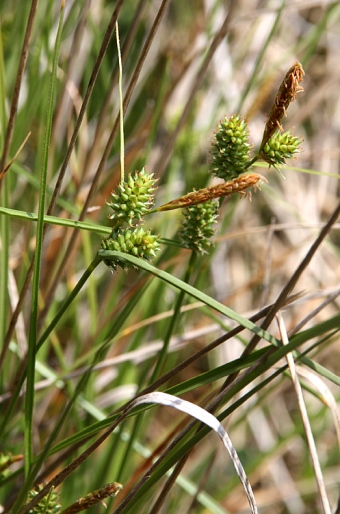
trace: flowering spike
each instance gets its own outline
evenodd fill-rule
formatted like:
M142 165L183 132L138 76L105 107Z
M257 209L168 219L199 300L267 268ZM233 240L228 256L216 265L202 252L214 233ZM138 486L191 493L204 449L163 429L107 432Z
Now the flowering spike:
M103 500L111 496L112 497L116 496L121 490L123 486L117 482L113 482L108 484L97 490L90 493L84 497L79 499L73 504L64 510L62 514L75 514L81 511L86 510L95 505L99 503L103 503Z
M203 203L209 200L222 197L229 196L235 193L239 193L242 195L247 195L247 189L253 187L254 189L258 188L258 182L265 179L261 175L254 173L250 173L248 174L242 175L237 178L221 183L217 185L191 192L181 197L171 201L155 209L158 212L171 210L179 208L187 207Z
M56 514L61 512L61 506L59 502L57 493L53 490L49 490L51 491L39 501L29 512L29 514ZM42 490L43 486L38 486L33 490L28 493L28 503L33 500L36 495Z
M113 231L110 236L102 241L101 246L104 250L118 251L149 260L156 255L156 253L160 248L158 241L159 236L152 234L150 230L145 231L141 226L133 229L125 229L119 228ZM118 265L125 268L127 265L112 259L105 259L105 263L114 270L116 270Z
M192 250L202 253L205 253L213 245L210 239L214 234L213 224L217 223L218 213L218 203L214 200L208 200L210 201L189 207L183 210L184 221L182 227L179 232L179 237L183 246Z
M288 71L278 90L275 100L266 123L262 141L260 147L260 153L264 148L264 147L269 140L278 130L282 131L281 121L286 114L286 111L290 103L295 100L297 93L298 93L304 90L299 84L302 80L304 75L304 71L301 65L297 60L292 67Z
M133 175L129 174L127 180L119 184L115 192L111 192L112 201L107 203L114 212L108 217L111 219L118 219L123 222L124 221L132 227L134 218L141 221L144 214L146 214L153 203L154 198L153 193L156 190L154 186L156 181L153 177L153 174L149 174L144 167L140 172L136 171Z
M271 165L275 167L278 165L285 164L285 159L292 158L295 154L300 152L300 146L302 142L301 138L293 136L290 131L282 133L277 133L272 136L264 146L260 155L263 159Z
M218 130L212 142L211 155L212 153L212 160L210 164L212 173L218 177L227 180L235 178L245 171L245 166L249 158L249 152L252 145L249 139L249 132L246 122L238 116L233 115L229 118L225 117L218 125Z

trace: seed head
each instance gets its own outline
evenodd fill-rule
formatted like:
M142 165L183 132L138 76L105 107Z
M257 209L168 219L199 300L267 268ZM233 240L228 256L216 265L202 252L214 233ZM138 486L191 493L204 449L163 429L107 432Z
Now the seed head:
M238 116L233 115L229 118L225 117L223 121L220 122L212 144L211 150L212 160L210 164L211 172L218 177L227 181L237 177L245 171L245 165L249 158L249 152L252 145L249 139L249 132L246 122Z
M127 223L132 227L135 219L142 220L144 214L146 214L153 203L154 198L153 193L156 190L154 186L156 181L153 177L153 174L149 174L144 167L141 171L136 171L133 175L129 174L127 180L119 184L115 192L111 192L112 201L107 203L114 212L108 217L111 219L118 219Z
M160 245L158 242L159 236L152 234L150 230L145 231L142 226L132 229L127 229L119 228L113 231L110 236L102 241L101 246L104 250L116 251L132 255L136 257L140 257L149 260L156 255L156 252L160 250ZM114 270L116 270L118 265L124 267L128 266L112 259L105 259L105 263Z

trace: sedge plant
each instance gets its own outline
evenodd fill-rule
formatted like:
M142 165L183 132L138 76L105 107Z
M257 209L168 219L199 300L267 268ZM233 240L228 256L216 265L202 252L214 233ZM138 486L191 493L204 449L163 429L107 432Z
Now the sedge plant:
M60 512L69 514L108 504L110 512L176 512L183 510L183 497L192 496L191 511L226 512L240 478L252 512L258 512L251 473L260 467L249 453L236 451L220 421L236 417L235 426L246 425L243 405L260 405L275 389L275 381L289 382L286 360L296 383L292 357L307 369L339 386L338 375L317 362L315 349L334 342L340 324L337 314L307 330L302 325L287 335L280 319L279 333L269 326L279 310L298 300L290 294L338 217L335 211L272 304L249 316L241 315L226 302L216 300L202 272L213 257L228 206L252 213L272 182L282 185L281 168L301 151L302 138L285 129L288 107L302 90L303 67L296 61L282 80L257 146L252 143L247 116L237 113L221 118L209 147L209 156L187 188L164 199L166 151L161 162L150 164L146 149L156 146L157 127L171 92L167 88L169 69L162 59L140 91L143 116L139 117L138 102L128 109L139 75L167 6L163 1L148 33L141 31L142 2L133 19L119 0L113 7L104 37L94 23L91 52L97 51L91 72L85 65L82 87L86 87L80 106L73 84L75 70L87 60L71 61L68 74L63 77L63 36L67 42L75 19L79 28L72 47L75 56L80 51L90 7L75 2L64 21L63 1L53 52L47 39L39 46L36 32L32 29L37 11L34 1L26 18L5 21L5 43L9 26L24 37L18 75L11 69L5 79L15 86L8 118L2 94L1 134L4 140L0 173L2 186L1 227L2 260L1 290L5 296L12 291L11 308L2 303L0 365L3 371L0 469L1 503L5 512L22 513ZM235 468L210 485L209 474L217 477L213 459L209 473L204 470L211 456L205 443L211 427L220 436L229 452L223 463L232 461ZM192 311L197 311L197 330L202 320L219 330L219 337L195 336L177 360L172 352L185 341ZM229 27L229 13L210 44L187 103L191 107L210 61ZM27 250L19 267L16 253L10 256L10 219L17 221L19 240L25 219ZM27 126L40 126L39 178L26 172L33 160ZM227 363L214 362L214 353L225 342L236 341L244 346L243 354ZM29 82L28 99L39 89L48 103L25 103L14 131L23 77ZM21 210L15 202L12 173L33 188L40 203L22 194ZM164 422L169 429L160 438L158 428L168 407L193 416L207 427L202 427L174 413ZM310 49L337 13L332 5L308 41ZM104 56L111 53L110 40L116 34L115 73L107 81ZM143 96L148 87L159 92L151 126ZM181 470L195 447L207 451L186 476ZM124 38L121 54L117 21L123 12L121 27L129 20L132 30ZM118 86L119 95L112 89L96 112L101 80L109 88ZM74 100L75 114L65 131L64 121L70 96ZM172 141L188 120L189 107L180 116ZM38 20L46 27L56 13L48 8ZM320 403L325 393L317 393L314 384L302 386ZM266 178L256 170L259 166L281 172ZM170 494L176 482L183 493L177 503ZM176 228L170 238L162 228L176 219ZM29 322L27 347L18 327ZM135 57L134 40L141 51L130 75L131 60ZM325 488L319 487L324 512L328 510ZM27 49L33 36L34 43L25 76ZM239 197L251 199L252 190L256 192L254 203L237 203ZM300 438L305 426L297 420L294 433ZM266 41L255 65L256 71L270 41ZM217 116L203 135L208 142ZM283 2L275 22L276 30L285 6ZM20 284L18 298L13 291L13 279ZM91 147L85 152L87 135L93 136ZM34 111L34 123L21 123ZM149 139L144 145L144 127L148 127ZM144 405L163 404L162 411ZM198 339L205 338L203 347L195 348ZM119 100L112 110L112 95ZM74 257L81 240L82 252ZM40 125L40 109L46 115ZM260 462L269 457L265 450ZM250 342L244 331L251 332ZM181 399L187 394L191 402Z

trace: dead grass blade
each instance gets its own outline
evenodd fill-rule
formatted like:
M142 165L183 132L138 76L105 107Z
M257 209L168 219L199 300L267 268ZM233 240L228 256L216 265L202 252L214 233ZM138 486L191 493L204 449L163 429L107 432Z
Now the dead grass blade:
M309 420L308 414L304 400L301 386L299 381L297 375L294 359L291 353L288 353L286 357L298 402L300 412L308 443L310 454L318 488L323 511L326 514L331 514L331 510L328 499L324 481L320 464L314 439ZM283 319L280 311L277 315L277 319L283 345L289 344L289 341Z

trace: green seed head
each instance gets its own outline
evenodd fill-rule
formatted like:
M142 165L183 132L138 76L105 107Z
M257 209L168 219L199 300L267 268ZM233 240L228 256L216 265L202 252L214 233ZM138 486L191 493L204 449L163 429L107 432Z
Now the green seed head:
M29 514L55 514L61 512L61 505L59 504L57 492L52 491L40 500L33 508L34 509L29 510ZM32 490L28 493L28 502L34 499L44 486L38 486L36 489Z
M264 146L260 156L271 165L275 167L275 166L285 164L286 159L293 158L293 156L301 151L300 146L302 142L301 138L293 136L290 131L286 131L288 132L280 133L278 132L273 135Z
M183 246L192 250L205 254L212 245L211 238L214 234L213 224L217 223L218 213L218 203L214 200L209 200L209 201L186 208L183 211L184 220L181 228L179 232L179 237Z
M249 132L246 122L238 116L233 115L229 118L225 117L218 125L218 130L212 142L211 151L212 159L210 164L211 172L218 177L227 181L235 178L245 171L245 165L249 158L250 149L252 145L249 139Z
M156 255L156 252L160 250L160 245L158 242L159 236L152 234L150 230L145 231L142 227L131 229L125 229L119 228L113 231L109 237L103 240L101 245L103 249L122 252L149 260ZM103 262L116 271L118 265L126 269L127 265L113 259L107 259Z
M136 171L133 175L129 174L127 180L119 184L115 192L111 194L112 198L111 202L106 202L114 212L108 217L111 219L118 219L127 223L132 227L135 219L142 220L143 216L153 204L155 187L154 186L156 181L153 177L153 174L149 174L144 167L140 172Z

